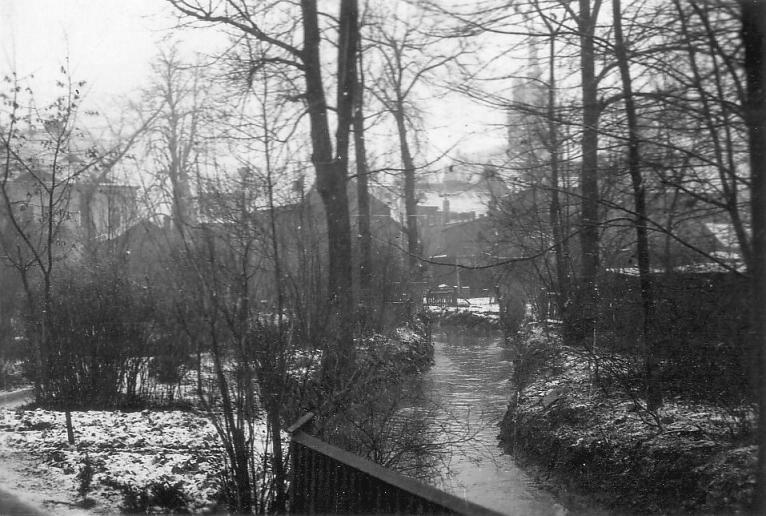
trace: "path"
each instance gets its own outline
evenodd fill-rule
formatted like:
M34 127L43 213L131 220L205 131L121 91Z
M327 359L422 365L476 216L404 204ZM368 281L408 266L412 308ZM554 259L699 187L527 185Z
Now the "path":
M46 516L47 513L35 507L24 502L14 495L0 488L0 514L11 516ZM20 390L0 393L0 408L12 409L30 401L33 399L33 390L30 388Z
M19 389L21 390L2 392L0 394L0 408L12 409L24 404L33 400L33 389L31 388Z
M47 513L22 501L14 495L5 491L0 488L0 514L11 516L47 516Z

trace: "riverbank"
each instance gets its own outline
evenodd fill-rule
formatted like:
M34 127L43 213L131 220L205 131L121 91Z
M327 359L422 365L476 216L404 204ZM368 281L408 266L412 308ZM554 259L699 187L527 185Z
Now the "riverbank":
M753 497L758 446L752 443L753 412L747 407L721 407L689 402L679 398L668 399L662 409L653 415L642 408L639 401L617 388L596 387L587 357L573 349L562 347L550 357L549 363L522 392L517 402L511 404L501 425L501 436L505 449L529 468L547 477L560 491L587 495L598 504L618 513L687 513L734 514L747 512Z

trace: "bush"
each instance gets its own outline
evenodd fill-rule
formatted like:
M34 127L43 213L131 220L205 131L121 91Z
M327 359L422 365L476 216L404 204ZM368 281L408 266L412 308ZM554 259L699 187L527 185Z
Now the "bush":
M0 389L5 390L12 390L23 386L27 384L27 380L25 378L23 364L15 360L8 360L0 357Z
M749 378L752 353L747 344L749 318L748 295L749 285L746 279L732 274L715 273L699 274L679 274L652 275L652 285L656 306L650 337L658 344L660 354L662 382L671 393L702 401L737 403L750 396ZM640 354L637 329L641 327L643 318L638 277L621 274L607 274L600 286L600 310L598 327L599 347L609 353Z
M182 353L163 353L153 357L148 364L148 369L149 375L156 379L159 383L168 384L176 384L180 382L191 362L189 358L186 354Z
M76 476L76 480L78 481L78 494L84 501L91 489L93 477L95 471L90 457L86 454L82 460L79 472Z
M334 405L327 407L316 421L320 435L330 443L389 468L403 472L410 476L432 479L448 461L449 447L443 443L455 437L444 433L444 429L431 424L439 408L423 400L418 374L430 367L433 361L433 346L430 340L410 328L399 328L389 336L377 334L363 339L359 344L353 384L339 396L333 399ZM321 392L319 399L328 399Z
M116 489L121 492L123 497L122 508L125 512L146 514L155 513L167 514L168 513L185 514L189 513L189 498L184 490L184 482L180 480L176 481L163 477L142 486L113 479L104 479L105 484Z
M141 372L140 368L134 367L136 357L144 356L152 329L153 307L147 293L133 283L114 276L96 274L85 279L72 275L54 285L47 325L47 384L43 386L42 401L55 404L63 403L85 407L106 407L119 406L124 402L126 386L138 384L137 377ZM38 331L40 326L31 321L30 327Z
M560 349L558 337L546 332L543 326L538 323L528 322L520 328L517 334L506 340L512 352L513 372L512 380L516 391L520 394L540 371L554 363Z

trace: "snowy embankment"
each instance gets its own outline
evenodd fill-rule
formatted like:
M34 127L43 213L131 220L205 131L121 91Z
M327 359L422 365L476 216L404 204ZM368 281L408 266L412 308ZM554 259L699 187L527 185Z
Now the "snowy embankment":
M429 318L433 321L445 326L460 326L468 328L476 328L497 329L500 327L499 306L496 302L493 302L493 298L484 297L480 298L459 299L456 306L424 305L424 310Z
M114 514L122 509L139 510L154 504L164 505L166 511L174 505L196 512L214 508L220 487L221 452L219 439L214 428L204 416L178 411L107 412L103 411L72 412L76 446L67 445L63 413L38 409L33 411L0 409L0 485L23 500L56 514L79 514L84 506L93 514ZM93 475L86 493L77 494L83 484L81 473L89 465Z
M575 350L564 348L557 358L555 365L525 388L516 406L511 406L502 425L502 436L507 450L547 475L553 474L561 486L591 495L614 510L645 513L660 512L725 513L746 512L753 496L758 447L749 441L743 427L754 425L754 413L747 407L724 407L687 402L679 398L666 400L664 407L652 415L642 408L639 400L615 388L608 391L593 384L593 372L585 356Z

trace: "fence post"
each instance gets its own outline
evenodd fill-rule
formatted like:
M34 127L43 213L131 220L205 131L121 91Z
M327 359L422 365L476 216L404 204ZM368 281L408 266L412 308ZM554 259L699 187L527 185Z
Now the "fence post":
M292 438L295 434L303 430L306 425L310 424L315 416L313 412L308 412L300 418L292 425L286 429L291 438L289 449L291 467L290 468L290 483L289 492L290 512L295 513L306 513L315 512L306 504L307 498L310 498L312 502L314 497L306 497L306 489L310 488L310 479L306 474L305 462L307 458L300 448Z

